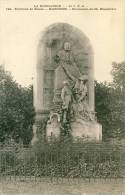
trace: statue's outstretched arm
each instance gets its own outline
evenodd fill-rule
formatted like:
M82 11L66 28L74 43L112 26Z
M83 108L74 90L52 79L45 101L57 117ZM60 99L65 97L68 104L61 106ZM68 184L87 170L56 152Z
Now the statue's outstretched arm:
M61 65L65 73L69 79L75 82L78 80L72 75L70 73L64 66L62 62Z

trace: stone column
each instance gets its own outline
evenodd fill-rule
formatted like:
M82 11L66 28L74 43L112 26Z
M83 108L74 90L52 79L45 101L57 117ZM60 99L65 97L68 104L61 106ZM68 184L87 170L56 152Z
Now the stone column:
M89 80L89 106L92 112L93 111L95 110L95 98L94 83L94 69L93 62L94 64L93 54L88 54L90 55L89 58L89 67L87 68L89 68L88 72Z
M45 126L47 119L47 114L48 114L44 107L43 96L44 77L44 72L43 67L45 64L45 53L44 44L40 44L42 45L38 48L38 58L36 69L36 75L34 89L34 106L36 115L35 118L35 124L33 126L33 133L34 135L31 143L34 144L39 138L40 137L45 138Z
M35 89L36 94L35 98L36 98L34 103L35 103L34 107L35 106L36 113L37 111L41 111L45 108L42 107L44 107L43 100L43 93L44 75L43 69L44 63L45 59L44 61L44 57L43 53L46 51L44 51L44 47L42 45L38 50L38 58L36 70L36 91Z

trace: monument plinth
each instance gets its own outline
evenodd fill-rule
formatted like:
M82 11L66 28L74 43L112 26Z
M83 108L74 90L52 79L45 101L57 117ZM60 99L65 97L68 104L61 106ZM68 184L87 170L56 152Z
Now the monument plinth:
M95 140L102 140L101 136L102 132L101 125L97 123L94 111L94 82L93 59L93 51L89 39L78 29L68 24L64 23L57 23L48 27L43 33L39 42L38 49L37 66L36 81L36 85L34 93L34 105L36 113L36 118L34 126L35 138L39 136L39 132L42 133L44 138L48 138L48 136L52 136L59 137L66 134L73 137L72 138L85 136Z
M102 139L102 126L98 123L94 122L82 121L76 121L78 122L73 122L71 126L72 130L72 136L77 139L82 138L85 140L91 141L92 140L98 141Z

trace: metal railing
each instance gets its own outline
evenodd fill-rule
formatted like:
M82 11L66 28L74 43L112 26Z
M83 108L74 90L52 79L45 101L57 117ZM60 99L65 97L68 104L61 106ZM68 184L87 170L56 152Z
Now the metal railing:
M93 145L90 147L80 147L82 148L73 147L69 149L58 149L50 148L41 152L35 151L31 148L27 148L23 147L18 149L13 147L4 148L0 148L0 178L11 179L17 180L18 179L26 180L27 179L42 180L40 179L47 178L51 180L51 181L56 178L57 180L61 178L72 179L77 179L81 178L84 179L88 178L89 179L94 178L92 179L103 178L105 179L110 178L125 178L125 150L122 148L106 148L99 145L95 149Z

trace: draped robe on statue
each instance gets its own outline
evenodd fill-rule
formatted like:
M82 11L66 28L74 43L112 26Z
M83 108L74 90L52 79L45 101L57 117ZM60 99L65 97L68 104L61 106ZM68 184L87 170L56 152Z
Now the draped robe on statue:
M62 50L60 51L59 51L56 57L58 57L59 63L59 65L55 71L55 87L54 85L55 91L55 97L59 92L59 95L63 86L64 81L68 81L72 87L72 85L74 85L80 76L81 75L77 66L74 59L73 54L70 50L68 51Z

